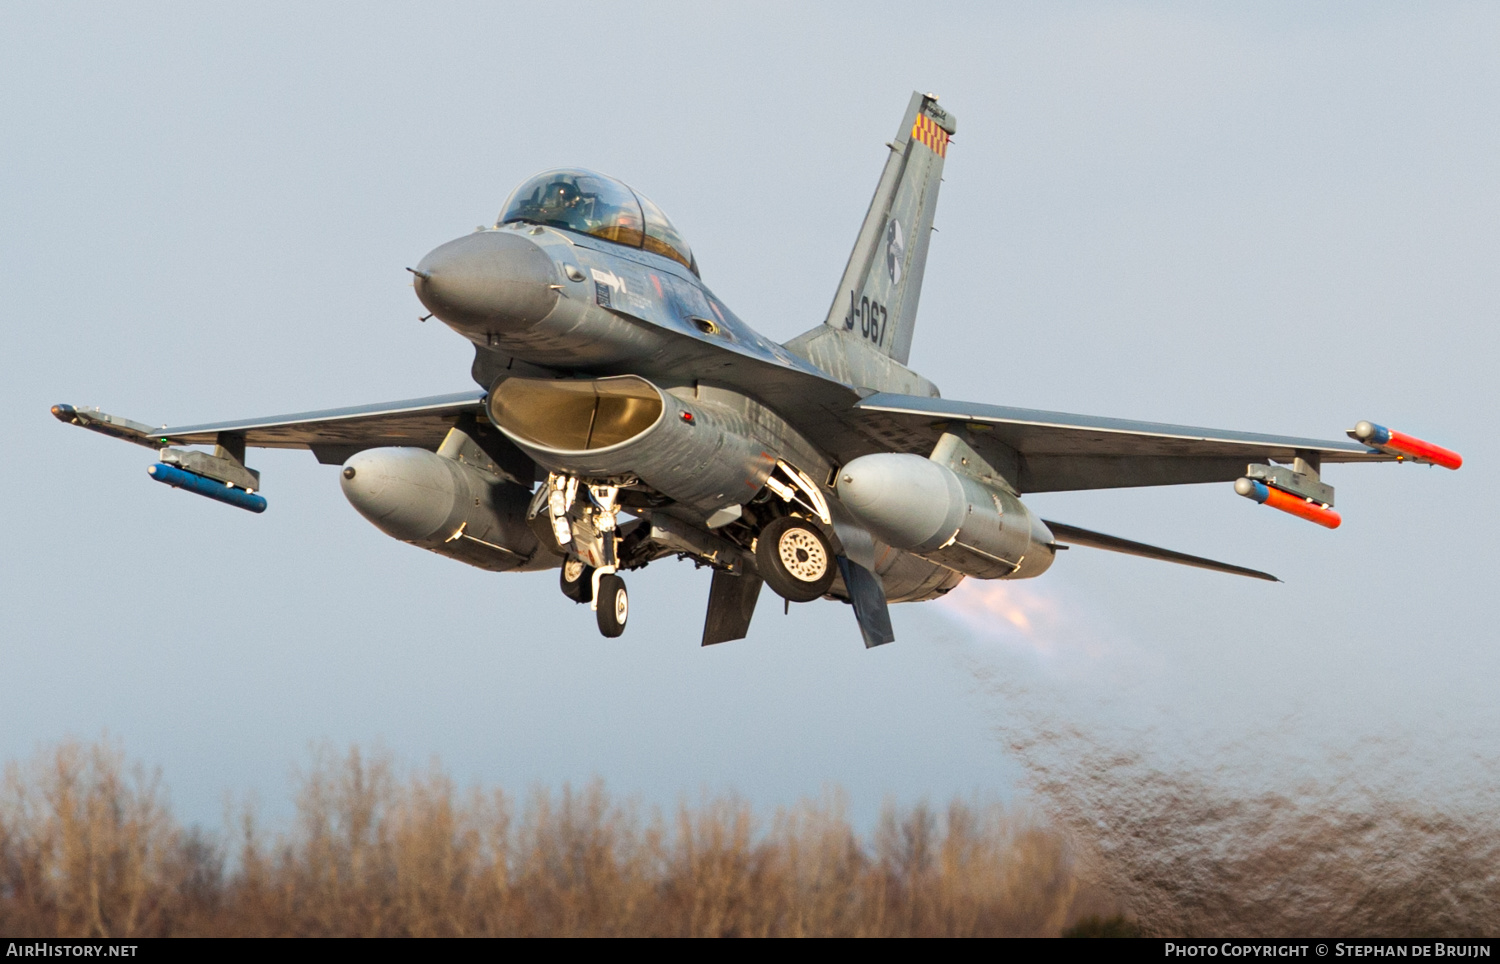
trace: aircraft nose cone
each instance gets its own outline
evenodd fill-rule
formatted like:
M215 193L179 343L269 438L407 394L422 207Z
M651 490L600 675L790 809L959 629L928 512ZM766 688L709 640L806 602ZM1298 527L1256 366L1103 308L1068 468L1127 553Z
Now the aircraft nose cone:
M540 321L549 314L558 301L556 269L550 257L526 238L500 231L476 232L441 245L425 256L415 270L415 290L420 300L437 318L465 333L520 331Z

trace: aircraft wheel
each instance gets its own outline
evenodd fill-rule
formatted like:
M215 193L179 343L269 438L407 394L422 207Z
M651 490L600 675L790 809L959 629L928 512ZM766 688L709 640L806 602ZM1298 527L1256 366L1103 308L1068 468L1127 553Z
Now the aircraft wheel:
M562 564L560 576L560 585L563 595L577 603L587 603L592 601L593 586L592 582L593 568L578 560L568 559Z
M601 634L608 638L619 637L624 631L628 616L628 597L624 580L611 572L601 577L599 581L597 613L597 622Z
M759 535L755 551L757 566L762 577L775 592L792 602L804 602L816 599L826 594L835 576L834 554L826 538L818 528L801 519L785 517L774 520Z

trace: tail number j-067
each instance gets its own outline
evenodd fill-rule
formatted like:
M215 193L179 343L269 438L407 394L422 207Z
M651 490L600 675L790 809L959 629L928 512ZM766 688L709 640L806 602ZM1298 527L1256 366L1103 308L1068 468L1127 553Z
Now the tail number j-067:
M886 307L862 295L856 305L855 293L851 290L850 299L850 311L846 317L845 330L853 330L857 319L861 335L869 339L878 346L882 345L888 319L888 313Z

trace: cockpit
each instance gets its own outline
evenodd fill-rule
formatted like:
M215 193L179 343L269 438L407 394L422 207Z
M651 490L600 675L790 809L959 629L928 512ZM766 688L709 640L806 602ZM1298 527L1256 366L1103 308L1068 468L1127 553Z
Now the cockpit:
M518 187L507 202L496 224L526 222L552 226L640 249L677 261L698 275L696 261L683 237L655 204L620 181L583 169L561 169L538 174Z

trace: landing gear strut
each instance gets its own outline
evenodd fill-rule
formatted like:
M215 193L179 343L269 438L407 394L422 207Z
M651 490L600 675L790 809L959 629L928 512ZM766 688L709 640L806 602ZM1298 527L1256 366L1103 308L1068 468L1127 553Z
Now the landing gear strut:
M628 617L628 599L624 581L617 573L619 562L619 485L591 484L575 476L552 473L534 498L529 514L533 519L545 512L559 548L568 553L560 574L560 589L566 597L580 603L590 603L596 614L599 630L605 637L614 638L623 633Z

